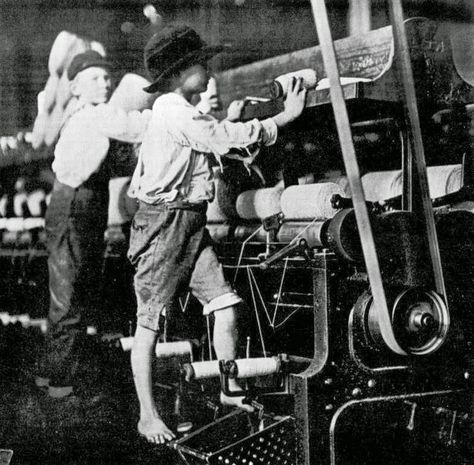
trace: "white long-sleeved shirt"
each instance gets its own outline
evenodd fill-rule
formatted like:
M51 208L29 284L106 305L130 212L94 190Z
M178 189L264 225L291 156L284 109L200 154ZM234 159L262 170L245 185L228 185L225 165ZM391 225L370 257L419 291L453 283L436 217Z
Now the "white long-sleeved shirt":
M88 104L73 109L65 121L55 148L54 159L52 167L58 181L71 187L76 188L88 179L98 169L108 153L109 147L109 138L131 143L137 143L141 142L151 116L151 110L137 111L127 113L122 109L106 104L94 105Z
M152 116L143 139L136 169L132 179L129 195L151 204L172 201L178 199L192 203L197 203L211 200L214 196L214 186L209 154L213 154L219 157L226 155L232 148L246 148L257 144L272 145L276 140L278 131L275 122L271 119L240 122L218 121L212 116L203 114L177 93L168 93L157 98L153 106Z

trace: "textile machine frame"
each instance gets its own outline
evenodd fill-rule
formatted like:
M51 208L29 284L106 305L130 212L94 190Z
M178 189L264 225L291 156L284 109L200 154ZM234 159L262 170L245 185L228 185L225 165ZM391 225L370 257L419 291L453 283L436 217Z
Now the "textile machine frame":
M401 0L388 0L395 47L397 70L402 84L405 115L400 130L407 147L402 163L404 185L402 196L382 213L380 222L376 218L374 205L365 199L347 108L348 87L343 89L324 0L312 0L311 4L321 49L337 131L352 198L334 218L317 226L317 249L299 233L281 250L272 250L269 240L282 225L281 217L267 218L262 227L245 237L237 266L225 265L237 275L240 264L246 270L249 283L258 287L253 269L282 273L274 316L279 305L286 270L308 275L312 288L312 325L313 342L310 356L280 354L274 371L283 375L273 393L289 396L293 400L288 415L268 415L264 409L265 397L272 390L256 387L245 391L259 412L257 423L241 419L247 414L232 413L172 443L185 463L232 463L236 464L279 463L302 465L360 463L422 463L425 459L447 464L462 460L466 452L462 442L468 435L473 421L470 416L472 353L473 337L466 324L472 323L468 308L469 297L460 292L443 270L446 253L440 245L438 234L445 245L447 233L457 221L474 231L471 213L453 212L440 219L434 215L433 206L448 204L456 197L471 199L471 152L464 157L464 186L456 195L432 202L429 192L424 146ZM408 246L422 265L400 285L386 286L388 272L380 261L380 249L391 250L375 236L392 233L394 227L415 235L419 241L408 240ZM359 280L349 275L337 252L329 250L330 245L343 252L349 239L349 262L353 244L347 230L360 237L360 251L367 276ZM224 390L228 377L250 377L253 371L232 361L214 365ZM259 259L242 258L243 248L252 244L250 240L257 234L266 237L266 249ZM246 118L272 113L279 102L269 102L249 106ZM345 295L340 289L352 281L356 286ZM268 359L262 332L258 321L263 356ZM257 300L255 289L250 289L253 302ZM226 427L234 432L219 435ZM444 221L447 225L444 230L438 225ZM413 264L405 264L402 274ZM217 434L223 441L212 441ZM386 212L396 205L396 212Z

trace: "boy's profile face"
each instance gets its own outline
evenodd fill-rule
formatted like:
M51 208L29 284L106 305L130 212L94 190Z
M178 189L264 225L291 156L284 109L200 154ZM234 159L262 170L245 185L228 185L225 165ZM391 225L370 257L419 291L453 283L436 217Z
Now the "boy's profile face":
M186 93L191 94L195 94L205 92L207 88L208 82L210 77L207 70L207 66L200 63L199 64L195 64L181 71L179 80L181 89Z
M110 74L106 69L98 67L89 67L77 74L71 84L71 92L83 102L93 104L98 104L107 102L110 96L112 85Z

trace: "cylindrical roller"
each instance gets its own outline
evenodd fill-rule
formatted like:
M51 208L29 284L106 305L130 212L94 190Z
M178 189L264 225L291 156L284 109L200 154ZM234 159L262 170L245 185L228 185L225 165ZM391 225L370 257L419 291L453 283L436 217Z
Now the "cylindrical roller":
M187 372L187 378L192 379L202 379L216 377L220 376L219 361L215 360L210 361L195 362L187 365L185 368L188 368Z
M371 201L379 201L401 195L402 191L402 175L400 170L373 172L363 175L362 180L366 200ZM427 168L429 188L431 198L437 198L449 193L457 191L461 187L462 181L462 169L461 165L443 165L439 166L432 166Z
M240 225L235 228L233 236L234 236L234 239L243 241L250 237L251 235L255 233L251 241L260 242L266 242L267 236L267 232L258 224L254 225Z
M271 188L267 188L245 191L238 196L236 203L236 207L239 217L246 219L263 219L280 212L280 198L283 191L283 187L273 187Z
M186 340L187 341L181 341L161 343L157 343L155 349L155 354L157 358L169 358L177 356L181 356L192 355L192 346L190 342Z
M192 344L188 341L177 341L175 342L157 343L155 347L155 354L157 358L169 358L177 356L185 356L187 355L192 356ZM125 337L120 339L120 343L122 348L125 352L132 350L133 345L134 337Z
M286 220L301 220L326 219L334 217L337 211L331 204L331 198L335 193L344 196L344 192L342 188L336 184L332 183L317 183L315 184L301 185L288 187L282 194L280 202L282 211Z
M278 357L272 357L268 358L251 358L225 361L224 365L228 370L228 375L233 378L246 378L270 375L279 372L280 364ZM195 362L186 367L187 376L191 379L200 379L217 377L221 374L219 361L213 361Z
M19 192L21 193L16 193L13 198L13 204L14 212L15 216L20 217L24 216L26 211L28 211L27 196L26 192Z
M393 171L372 172L365 174L362 178L363 187L366 200L371 201L379 201L401 195L402 191L402 174L400 170L391 170Z
M253 358L239 359L234 361L237 367L237 371L234 376L238 378L251 378L260 376L264 376L274 374L279 372L280 366L280 360L276 357L271 357L265 358Z
M281 225L277 235L277 241L284 243L289 243L297 236L301 237L301 239L305 239L309 247L319 247L323 246L323 237L325 236L327 227L327 222L323 220L317 221L310 225L306 222L286 222Z
M8 231L15 232L22 231L24 228L24 218L8 218L6 224L6 228Z
M40 217L44 215L45 201L46 194L43 189L38 189L28 194L27 199L27 203L28 209L30 213L33 217Z
M441 166L428 167L428 178L431 198L441 197L446 194L458 191L462 185L462 165L443 165Z
M329 182L334 183L338 185L342 188L344 192L346 197L350 197L351 195L349 183L347 176L344 176L340 175L342 176L329 177L324 179L324 182Z
M44 228L45 222L44 218L32 217L30 218L25 218L23 224L24 231L25 230L39 229Z
M325 241L329 247L330 247L343 258L352 262L358 262L363 260L362 250L354 210L352 209L344 209L338 212L332 220L330 220Z

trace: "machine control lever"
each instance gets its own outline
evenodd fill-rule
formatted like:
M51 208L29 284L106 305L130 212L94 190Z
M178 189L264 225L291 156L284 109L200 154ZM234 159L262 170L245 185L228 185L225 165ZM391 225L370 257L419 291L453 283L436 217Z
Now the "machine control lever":
M297 250L299 254L309 258L309 248L308 244L306 240L302 238L296 241L291 242L280 250L276 252L258 265L262 269L267 269L271 264L288 256Z

